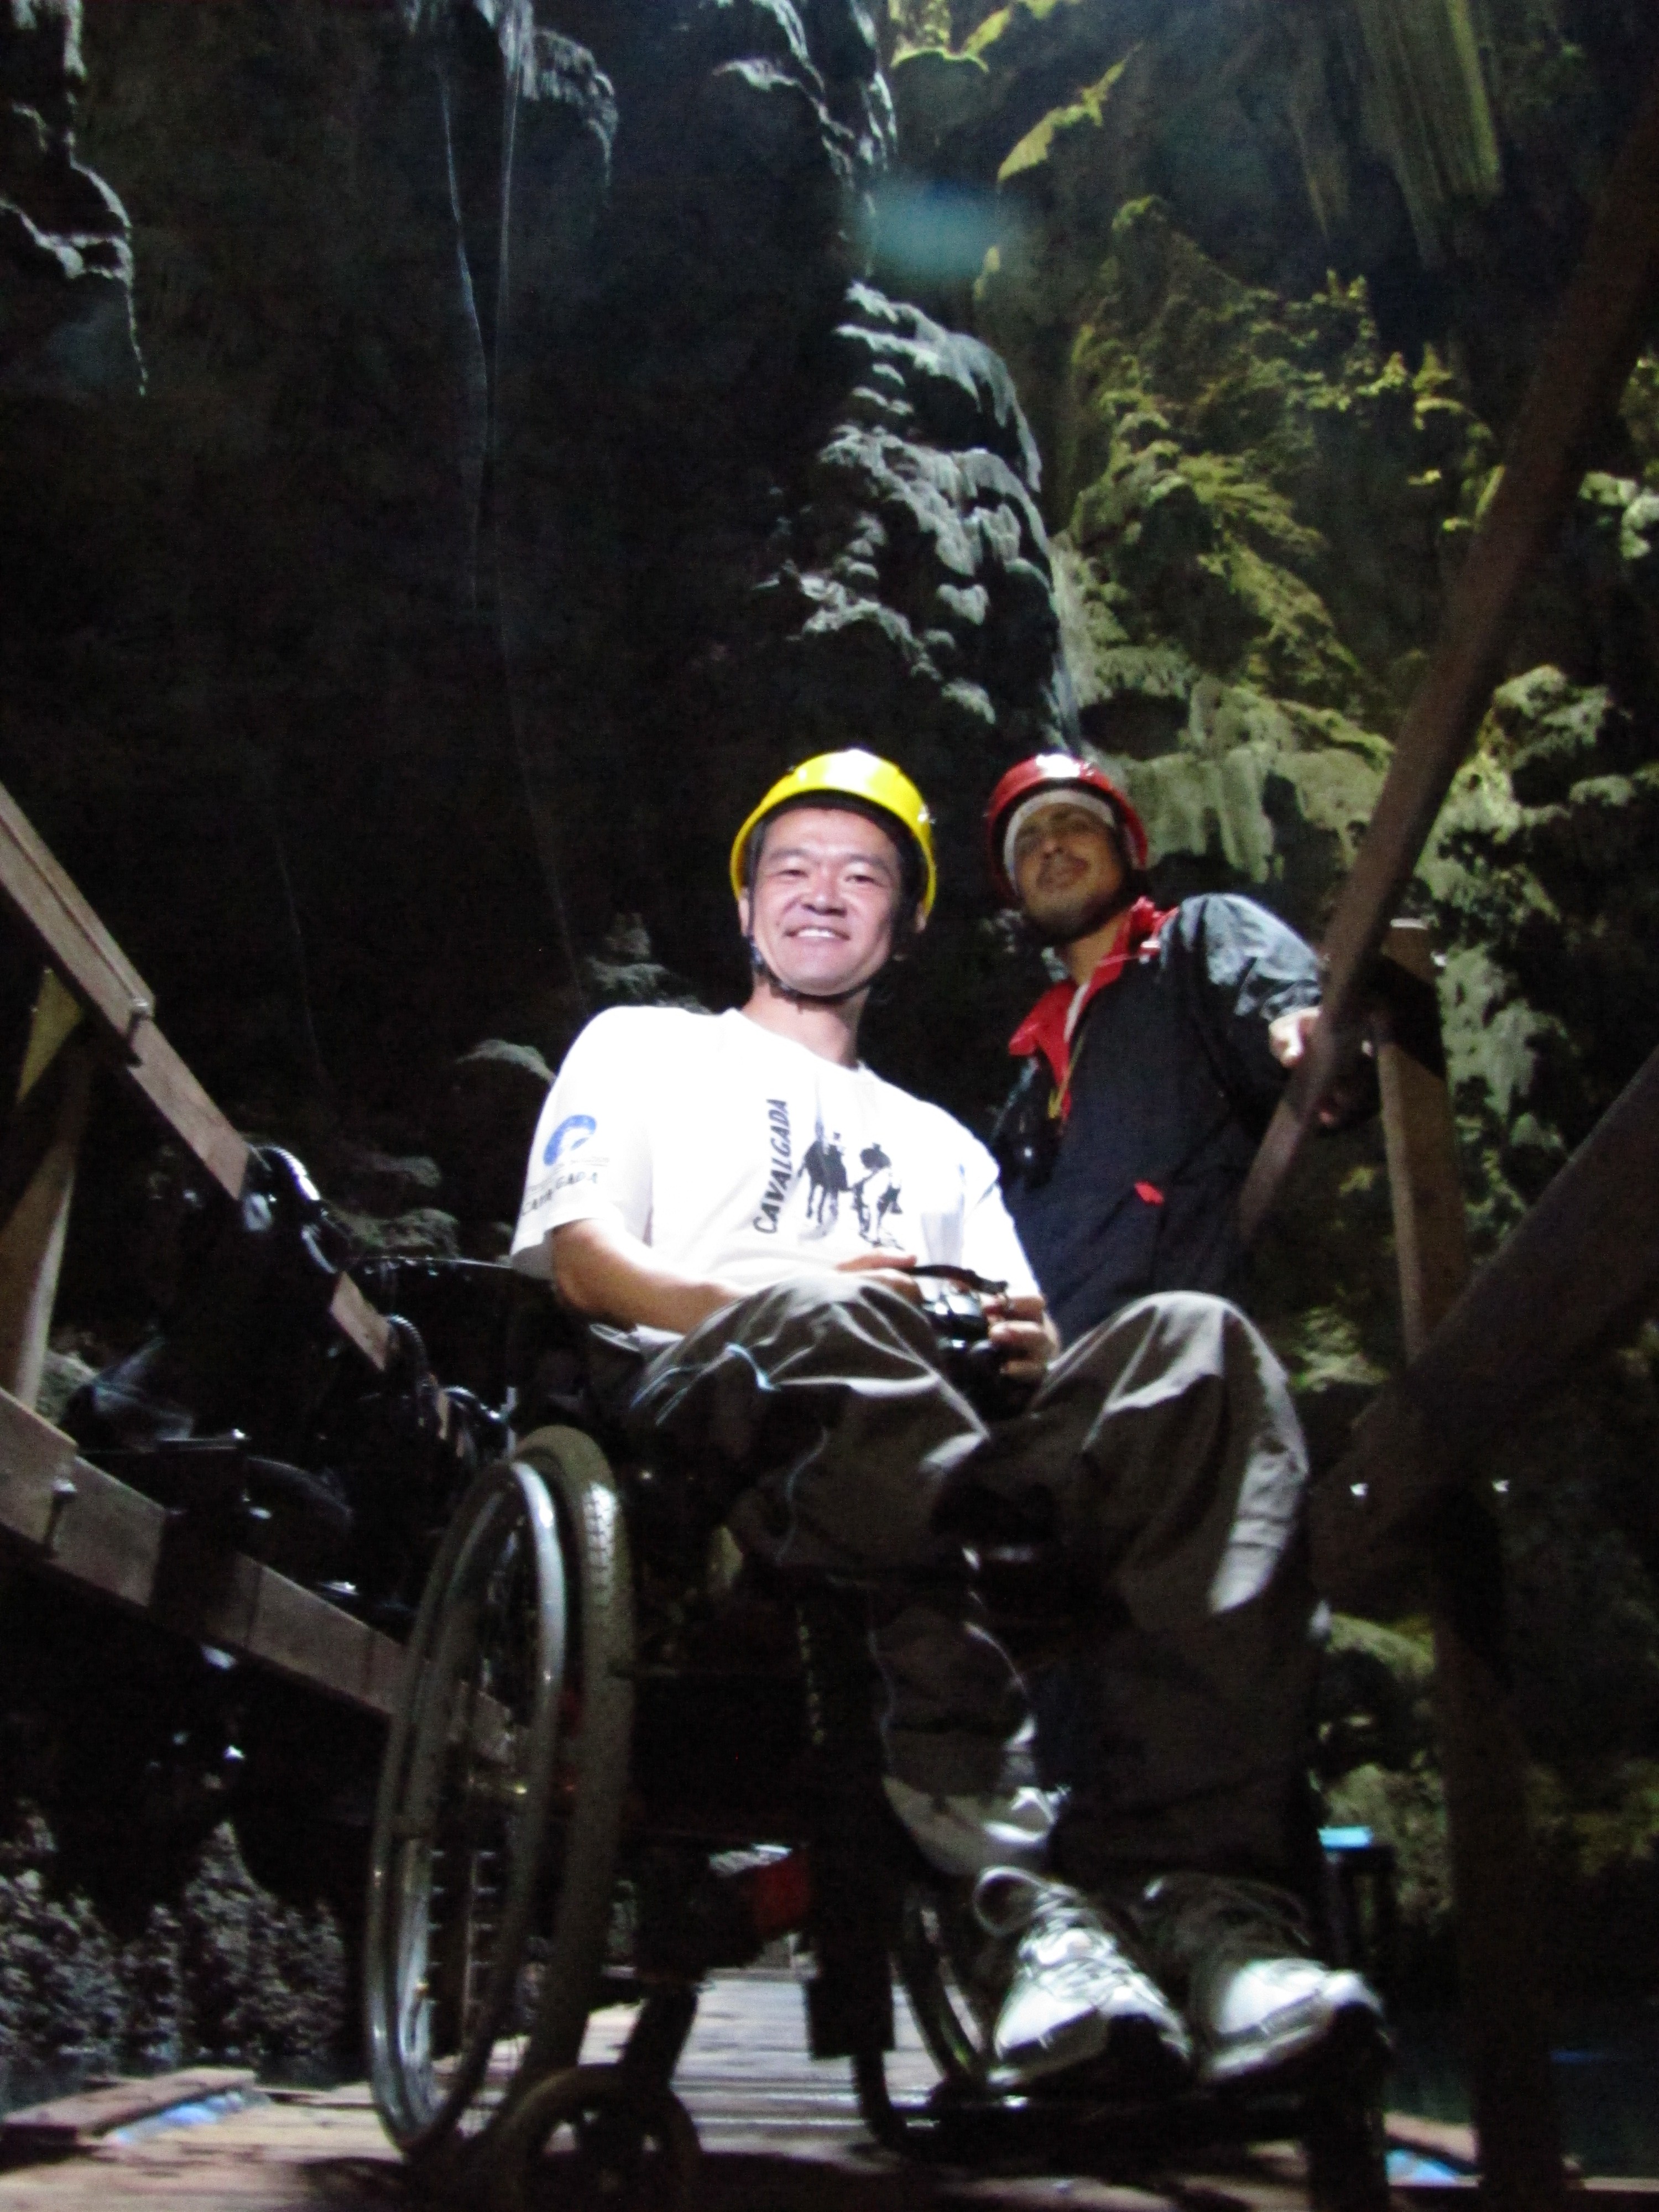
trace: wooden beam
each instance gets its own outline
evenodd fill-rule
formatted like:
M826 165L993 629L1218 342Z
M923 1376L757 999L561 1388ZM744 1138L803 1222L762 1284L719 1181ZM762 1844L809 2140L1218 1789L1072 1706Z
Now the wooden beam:
M127 1073L163 1119L233 1200L241 1195L251 1148L218 1108L155 1024L148 1016L137 1024L132 1039L132 1058Z
M1373 1025L1402 1308L1404 1343L1407 1359L1416 1357L1468 1279L1470 1258L1453 1114L1442 1048L1431 933L1425 923L1395 922L1384 941L1384 957L1399 981Z
M58 969L114 1042L125 1048L138 1022L153 1013L153 996L65 872L55 860L11 795L0 786L0 896L35 941L45 960Z
M1504 2212L1539 2212L1564 2204L1567 2183L1551 2068L1536 1905L1539 1887L1526 1816L1527 1756L1506 1675L1502 1565L1497 1530L1486 1499L1465 1488L1455 1515L1437 1521L1427 1565L1435 1652L1435 1699L1447 1802L1467 2062L1480 2145L1483 2203ZM1373 1024L1408 1358L1419 1355L1468 1282L1469 1258L1452 1109L1441 1045L1431 934L1420 922L1393 927L1383 945L1386 970L1395 981Z
M384 1373L391 1359L392 1338L390 1324L348 1275L343 1273L339 1278L328 1310L331 1321L374 1366ZM441 1424L447 1433L447 1397L442 1397L440 1408Z
M78 1002L48 967L43 974L19 1083L18 1099L3 1145L3 1212L0 1213L0 1385L32 1406L39 1394L74 1183L77 1152L87 1117L94 1066Z
M74 1442L5 1392L0 1390L0 1532L40 1566L82 1588L144 1613L168 1629L240 1656L289 1679L385 1718L392 1711L404 1661L400 1644L243 1553L210 1548L194 1537L186 1521L76 1455Z
M48 975L62 975L110 1042L120 1047L125 1071L169 1127L232 1199L240 1197L252 1151L155 1024L149 992L9 793L0 786L0 893L49 962ZM0 1240L0 1385L33 1401L26 1367L6 1363L8 1281L51 1281L28 1310L43 1348L57 1260L45 1273L40 1223L49 1197L55 1205L58 1252L72 1178L72 1146L67 1170L60 1150L49 1157L52 1190L36 1202L28 1224L34 1241L9 1268L7 1249ZM343 1273L329 1309L332 1321L372 1364L384 1372L390 1357L391 1334L385 1318ZM54 995L47 1016L38 1012L19 1094L27 1093L52 1055L40 1023L67 1034L63 1009ZM36 1162L29 1160L22 1182L36 1175Z
M258 2079L254 2069L204 2067L140 2079L123 2079L29 2107L14 2110L0 2118L0 2164L14 2164L62 2156L92 2149L100 2139L116 2130L179 2106L254 2087Z
M1659 1293L1659 1051L1655 1052L1502 1246L1460 1295L1403 1374L1384 1387L1358 1425L1348 1451L1313 1500L1312 1527L1322 1575L1348 1610L1369 1610L1427 1529L1468 1455L1522 1418Z
M1247 1240L1257 1233L1342 1065L1370 964L1489 702L1510 615L1523 581L1547 547L1577 490L1593 440L1610 419L1653 321L1659 296L1659 73L1656 73L1632 131L1607 179L1584 252L1514 425L1502 473L1477 527L1448 605L1441 640L1399 731L1392 764L1322 947L1328 971L1322 1018L1265 1137L1241 1199L1240 1224Z

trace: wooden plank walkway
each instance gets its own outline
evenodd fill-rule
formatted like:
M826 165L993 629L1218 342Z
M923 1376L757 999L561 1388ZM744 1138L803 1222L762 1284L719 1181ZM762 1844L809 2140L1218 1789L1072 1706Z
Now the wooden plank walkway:
M1305 2200L1292 2174L1267 2159L1221 2164L1213 2175L1184 2177L1178 2195L1115 2185L1084 2178L964 2179L924 2172L878 2150L864 2134L844 2063L813 2063L806 2054L801 1992L789 1978L749 1976L718 1978L704 1993L692 2038L676 2075L676 2087L694 2116L703 2143L703 2212L909 2212L909 2208L971 2206L984 2211L1191 2212L1196 2191L1209 2212L1304 2212ZM207 2124L161 2127L149 2122L103 2139L88 2155L0 2174L0 2212L131 2212L161 2205L183 2212L294 2212L416 2203L403 2167L381 2132L364 2084L319 2092L283 2091ZM893 2084L902 2093L924 2092L935 2077L902 2007ZM583 2059L601 2063L614 2055L634 2015L620 2009L595 2017Z
M720 1978L707 1990L675 2085L696 2121L704 2148L702 2212L1307 2212L1297 2154L1288 2147L1217 2153L1145 2186L1079 2176L970 2176L908 2166L872 2146L860 2124L845 2065L813 2063L806 2055L800 1993L790 1979L750 1975ZM422 2203L380 2129L365 2085L314 2092L277 2090L208 2124L164 2125L145 2121L100 2140L88 2154L0 2174L0 2212L138 2212L149 2206L184 2212L345 2212ZM925 2091L933 2073L902 2008L893 2082L901 2094ZM1659 2212L1659 2183L1589 2184L1599 2212ZM613 2056L634 2015L617 2010L593 2021L583 2058L599 2063ZM1398 2190L1398 2204L1475 2201L1468 2183ZM1437 2142L1465 2134L1424 2127Z

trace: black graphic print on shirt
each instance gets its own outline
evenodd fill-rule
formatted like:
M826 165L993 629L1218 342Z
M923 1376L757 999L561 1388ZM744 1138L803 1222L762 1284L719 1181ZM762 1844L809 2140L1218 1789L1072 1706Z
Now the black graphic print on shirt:
M767 1101L767 1131L769 1160L766 1186L752 1226L764 1235L776 1235L793 1200L803 1219L798 1232L807 1242L830 1236L849 1212L862 1243L872 1248L901 1249L895 1222L902 1214L901 1190L890 1156L878 1139L867 1142L858 1151L856 1175L850 1167L841 1130L825 1127L821 1113L815 1118L814 1133L796 1169L793 1164L788 1101L774 1097Z

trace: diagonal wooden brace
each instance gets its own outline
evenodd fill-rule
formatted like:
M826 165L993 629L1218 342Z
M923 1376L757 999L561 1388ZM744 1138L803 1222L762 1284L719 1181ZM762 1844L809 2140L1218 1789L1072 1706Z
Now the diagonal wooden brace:
M20 1081L18 1103L0 1150L0 1385L32 1408L38 1396L74 1183L76 1155L88 1107L95 1054L74 998L49 968L43 976Z

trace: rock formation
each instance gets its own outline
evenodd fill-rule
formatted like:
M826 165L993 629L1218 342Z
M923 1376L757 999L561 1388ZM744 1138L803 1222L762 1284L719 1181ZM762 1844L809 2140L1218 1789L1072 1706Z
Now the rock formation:
M895 755L939 797L951 908L963 907L975 797L989 773L1021 747L1061 740L1071 726L1031 441L1006 370L978 340L940 327L866 284L872 189L889 161L894 125L871 24L859 0L680 1L670 8L611 6L583 17L586 48L508 9L491 37L470 4L422 9L413 27L433 63L454 157L464 291L477 306L472 366L483 548L478 588L496 604L516 740L574 946L591 951L616 911L638 911L671 965L730 987L735 970L708 952L726 939L724 852L744 798L804 751L860 742ZM506 81L510 121L504 138L493 122Z
M730 830L769 775L813 745L867 741L905 761L939 807L946 886L938 929L871 1025L881 1064L981 1118L1001 1087L1001 1036L1034 977L988 918L975 844L977 807L998 767L1034 744L1082 739L1109 756L1150 821L1164 892L1240 887L1316 932L1364 827L1528 370L1659 35L1638 0L404 0L398 9L126 2L79 20L64 0L8 0L0 24L0 770L156 988L167 1029L247 1128L290 1139L383 1248L495 1253L539 1089L586 1008L618 998L730 996L743 984L723 882ZM1476 1239L1489 1249L1659 1036L1650 825L1659 759L1659 364L1648 358L1516 630L1503 690L1412 894L1446 947L1443 1002ZM1659 1532L1646 1475L1659 1430L1659 1351L1650 1331L1597 1371L1507 1462L1521 1687L1569 1924L1589 1948L1609 1895L1645 1927L1659 1743ZM1315 1147L1257 1282L1324 1458L1399 1352L1381 1152L1373 1130ZM1443 1826L1415 1634L1346 1626L1322 1765L1334 1803L1401 1841L1419 1931L1444 1933ZM87 1163L66 1283L64 1358L131 1332L169 1290L168 1237L142 1259L145 1188L175 1231L191 1206L137 1126L109 1111ZM73 1820L61 1856L8 1860L0 1905L21 1929L52 1886L95 1996L128 1938L88 1932ZM101 2050L149 2033L121 1996L95 2003ZM33 980L0 945L0 1004L15 1017ZM181 2019L172 1966L153 2010Z
M141 389L143 377L133 322L133 267L128 218L115 192L74 155L74 107L84 78L80 0L8 0L0 18L0 99L7 102L0 133L0 395L40 400L90 401Z

